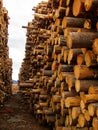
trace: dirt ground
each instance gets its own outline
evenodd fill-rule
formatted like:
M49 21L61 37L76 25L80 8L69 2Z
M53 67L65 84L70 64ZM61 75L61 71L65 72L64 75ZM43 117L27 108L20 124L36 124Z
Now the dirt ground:
M22 97L21 93L17 92L19 93L14 93L10 98L7 102L6 100L4 107L0 108L0 130L52 130L52 128L50 128L50 127L46 125L47 126L42 126L36 121L38 120L35 120L33 116L30 112L28 106L28 104L27 106L22 98Z

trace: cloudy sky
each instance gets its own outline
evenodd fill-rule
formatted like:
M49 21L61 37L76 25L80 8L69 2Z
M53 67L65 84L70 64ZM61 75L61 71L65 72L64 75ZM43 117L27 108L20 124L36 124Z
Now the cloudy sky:
M40 2L43 0L3 0L3 6L7 8L10 19L9 22L10 23L9 26L9 39L8 43L9 49L9 56L12 58L13 62L13 72L12 76L14 80L17 80L18 78L19 69L21 65L22 60L24 57L25 50L26 36L25 37L26 33L26 30L21 28L23 25L27 25L28 22L32 20L33 16L34 11L33 13L32 9L34 5L35 6Z

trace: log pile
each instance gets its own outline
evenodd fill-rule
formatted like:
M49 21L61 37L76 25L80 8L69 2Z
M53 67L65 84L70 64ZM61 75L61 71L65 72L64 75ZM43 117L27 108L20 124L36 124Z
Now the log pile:
M26 54L20 70L19 78L19 82L20 88L25 88L25 94L29 93L30 99L29 98L30 104L30 109L32 109L33 113L38 121L42 124L42 121L52 125L56 130L98 130L98 88L97 90L98 82L98 51L97 47L98 41L98 1L96 0L50 0L47 2L41 2L38 6L33 8L35 12L34 19L28 24L27 28Z
M8 97L11 93L12 77L12 60L13 59L9 58L9 49L7 44L8 40L8 23L9 25L8 21L9 19L8 12L4 6L3 8L3 2L4 1L0 0L0 106L2 106L6 97Z

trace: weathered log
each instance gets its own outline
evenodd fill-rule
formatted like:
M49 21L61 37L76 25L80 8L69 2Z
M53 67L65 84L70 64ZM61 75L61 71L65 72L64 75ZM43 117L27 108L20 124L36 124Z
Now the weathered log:
M43 70L43 75L46 76L52 76L54 73L54 71L52 70Z
M60 35L58 40L58 44L61 46L66 46L66 38L62 35Z
M58 68L58 72L73 72L73 65L71 65L59 64Z
M83 28L85 19L84 18L80 18L68 17L64 17L62 23L62 28L71 27L78 27Z
M46 52L47 50L47 55L50 56L52 55L53 50L53 46L52 45L48 45L47 48Z
M98 33L88 32L84 33L86 32L71 32L67 38L67 44L68 48L91 48L92 44L92 40L93 40L98 37Z

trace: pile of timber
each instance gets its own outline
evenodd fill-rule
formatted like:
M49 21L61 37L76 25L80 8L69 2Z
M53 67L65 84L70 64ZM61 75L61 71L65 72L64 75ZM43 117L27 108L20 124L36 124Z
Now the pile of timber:
M38 6L33 8L35 12L34 19L28 24L27 29L27 34L26 51L24 60L21 67L19 77L19 81L20 89L24 88L25 95L29 94L30 109L32 109L33 113L38 121L42 124L42 121L52 125L56 130L98 130L98 69L98 10L98 0L50 0L47 2L41 2Z
M3 2L4 1L0 0L0 106L3 105L4 101L6 98L7 97L11 94L12 77L12 60L13 59L9 58L9 49L7 44L8 40L8 22L9 18L8 16L8 12L4 6L3 8Z

